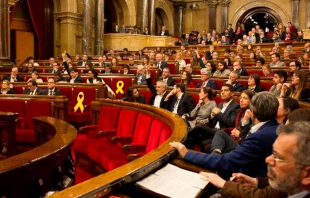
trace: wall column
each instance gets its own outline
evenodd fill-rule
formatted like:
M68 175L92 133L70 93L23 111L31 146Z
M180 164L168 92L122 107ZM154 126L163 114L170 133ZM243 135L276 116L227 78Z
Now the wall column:
M6 0L1 0L0 3L0 10L1 8L0 15L0 66L13 66L14 64L10 61L9 46L10 39L9 38L9 8L8 1Z
M209 8L209 32L211 32L213 28L216 28L216 7L218 3L217 0L208 0L207 3L207 4Z
M174 6L176 10L176 16L175 31L176 35L180 36L181 37L184 30L183 29L183 14L184 16L183 11L186 4L184 3L186 2L176 2L175 1Z
M91 44L91 33L92 29L91 8L92 1L90 0L83 0L83 6L84 10L83 15L83 28L82 45L82 50L83 54L91 54L92 49Z
M219 2L222 6L221 13L222 18L221 19L221 32L224 32L225 28L226 29L228 25L228 5L230 4L231 0L222 0Z
M56 18L60 21L60 43L59 50L54 50L59 54L61 54L65 49L70 55L74 55L77 53L76 50L76 46L77 40L76 42L77 34L77 26L82 20L82 15L81 15L77 13L67 12L62 12L64 13L60 13L56 14Z
M105 23L104 16L104 0L96 0L96 18L95 35L95 55L102 55L104 50L104 21Z
M149 21L150 27L149 26L151 34L151 35L155 35L158 33L155 33L155 14L156 16L155 9L155 0L149 0L149 4L150 22Z
M310 27L310 0L307 0L306 3L306 29L309 29Z
M294 26L299 26L299 21L298 17L299 13L299 0L291 0L292 16L292 17L291 21Z
M140 6L141 6L139 10L142 10L141 14L139 11L138 15L139 15L138 19L138 23L140 27L141 33L144 31L144 27L148 27L149 28L149 20L148 22L149 16L149 12L150 14L149 9L148 0L140 0ZM151 32L150 29L149 30L149 32Z

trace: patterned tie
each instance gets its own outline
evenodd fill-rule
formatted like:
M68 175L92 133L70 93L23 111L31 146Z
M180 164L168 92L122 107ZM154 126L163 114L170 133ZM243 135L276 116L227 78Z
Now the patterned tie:
M202 83L200 88L201 88L205 87L206 83L207 82L204 82Z

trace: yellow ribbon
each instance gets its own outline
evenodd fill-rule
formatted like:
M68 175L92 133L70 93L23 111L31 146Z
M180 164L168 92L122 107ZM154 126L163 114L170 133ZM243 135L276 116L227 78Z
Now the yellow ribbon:
M124 82L122 81L118 81L116 84L117 88L116 93L117 95L119 93L124 94L123 88L124 86Z
M77 96L77 103L74 108L74 112L76 112L80 107L80 109L83 114L84 108L83 102L84 100L84 93L83 92L79 92L79 94Z

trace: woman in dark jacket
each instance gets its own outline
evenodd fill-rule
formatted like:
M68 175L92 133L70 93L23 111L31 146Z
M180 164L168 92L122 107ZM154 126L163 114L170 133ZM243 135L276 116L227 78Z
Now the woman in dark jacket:
M135 87L129 87L127 91L127 94L125 98L123 98L123 101L133 102L137 102L140 103L145 104L145 97L141 94L139 92Z

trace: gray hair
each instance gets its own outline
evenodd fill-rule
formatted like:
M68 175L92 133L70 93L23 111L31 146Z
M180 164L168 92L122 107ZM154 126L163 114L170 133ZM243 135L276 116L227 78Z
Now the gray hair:
M300 169L301 168L305 166L310 166L310 154L309 156L310 150L310 130L309 132L310 126L310 122L306 121L303 121L299 122L291 122L287 125L277 127L277 133L278 135L283 134L290 135L288 134L293 134L297 135L297 141L296 145L297 149L293 152L292 156L293 155L297 163L297 167L298 165Z
M157 83L163 84L161 85L166 89L168 86L166 82L162 80L158 80Z
M260 92L255 95L251 100L250 104L250 108L253 110L254 114L254 115L260 122L264 122L269 120L273 120L276 118L279 105L278 99L271 93L266 91L262 92Z

